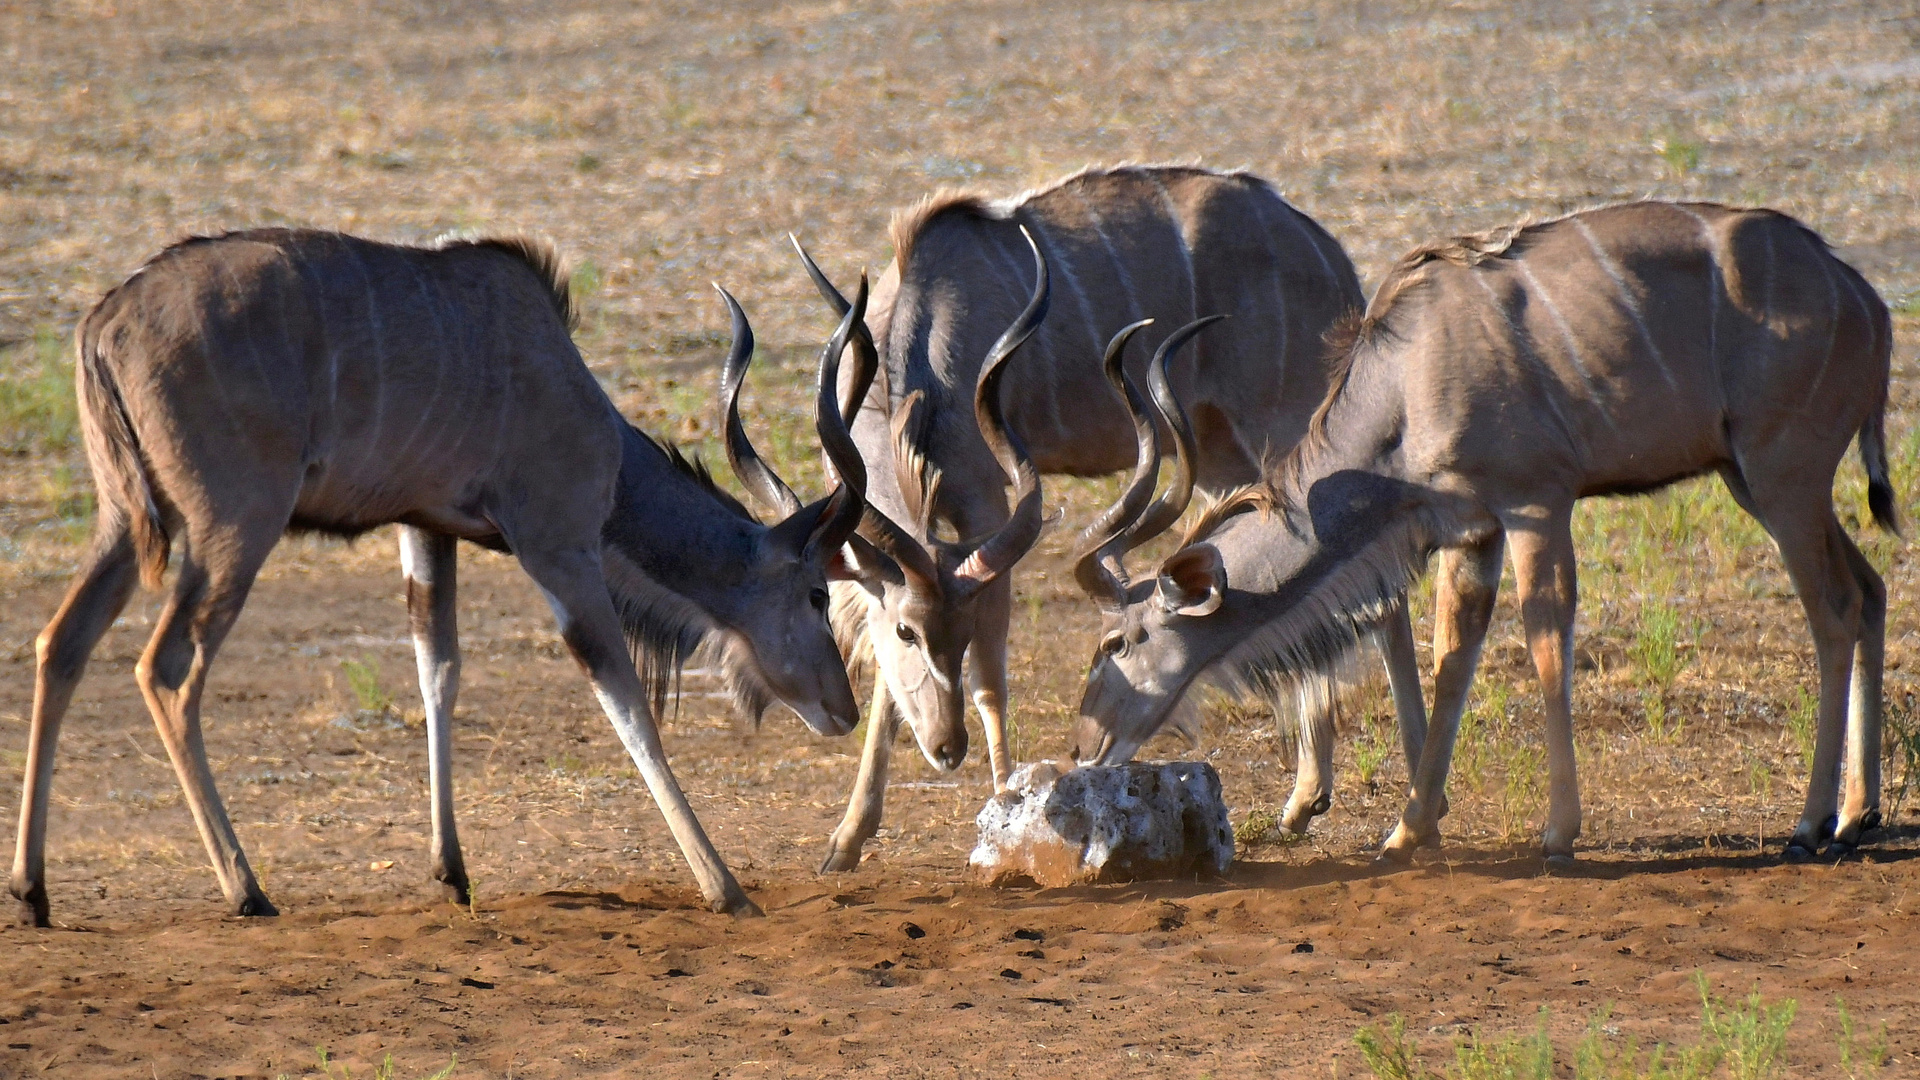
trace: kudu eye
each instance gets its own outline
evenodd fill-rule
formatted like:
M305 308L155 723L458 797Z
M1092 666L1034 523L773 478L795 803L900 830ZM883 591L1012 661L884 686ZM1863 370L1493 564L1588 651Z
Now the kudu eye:
M816 587L809 592L809 601L815 609L823 614L827 612L830 598L827 589Z
M910 645L916 644L918 640L917 634L911 627L904 623L898 623L896 626L896 633L900 640Z
M1125 634L1117 631L1107 635L1101 642L1100 651L1107 656L1118 656L1123 652L1127 644Z

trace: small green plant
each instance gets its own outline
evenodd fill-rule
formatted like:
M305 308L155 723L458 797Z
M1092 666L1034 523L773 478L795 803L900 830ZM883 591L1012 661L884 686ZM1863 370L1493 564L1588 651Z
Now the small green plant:
M1234 830L1236 842L1244 846L1250 846L1260 843L1272 835L1279 827L1279 816L1269 809L1261 808L1252 811Z
M1797 1010L1797 1000L1790 999L1770 1007L1756 988L1740 1005L1731 1005L1713 995L1703 973L1696 972L1694 979L1702 1000L1702 1026L1706 1044L1716 1046L1731 1080L1770 1080L1783 1074L1785 1066L1783 1058L1787 1032Z
M599 157L589 152L583 152L575 160L574 167L576 171L584 174L594 172L600 169L603 163Z
M1797 688L1795 703L1788 713L1787 726L1803 762L1812 762L1817 732L1818 695L1804 686Z
M596 264L590 260L582 260L573 268L569 282L569 291L576 303L590 298L598 292L604 283L603 274Z
M1404 1017L1396 1013L1389 1015L1384 1032L1370 1024L1355 1033L1355 1042L1367 1067L1378 1080L1428 1080L1436 1075L1419 1064L1415 1047L1406 1036Z
M1361 728L1354 742L1355 762L1360 782L1368 788L1370 793L1377 792L1377 779L1379 770L1391 754L1392 738L1386 731L1380 717L1369 711L1363 719Z
M1465 1042L1456 1043L1454 1067L1448 1072L1449 1080L1550 1080L1553 1074L1553 1050L1547 1030L1549 1011L1544 1005L1539 1011L1536 1029L1531 1035L1512 1036L1504 1039L1486 1040L1475 1030Z
M1700 144L1677 136L1654 140L1653 149L1665 162L1669 175L1677 179L1684 178L1699 166L1702 148Z
M1870 1042L1861 1045L1855 1023L1842 998L1836 996L1835 1004L1840 1030L1838 1042L1839 1057L1842 1070L1850 1080L1868 1080L1877 1076L1889 1055L1889 1041L1884 1021Z
M1658 1043L1643 1055L1637 1039L1630 1037L1616 1046L1609 1037L1611 1006L1602 1006L1590 1020L1586 1032L1574 1050L1573 1073L1575 1080L1704 1080L1719 1062L1718 1053L1712 1047L1672 1048Z
M1750 794L1764 798L1771 793L1772 773L1770 765L1760 759L1754 759L1749 763L1748 776Z
M1679 646L1680 621L1676 609L1664 600L1648 599L1641 604L1636 635L1629 653L1647 683L1663 693L1670 687L1682 667Z
M1889 821L1900 812L1920 772L1920 726L1914 722L1913 697L1910 693L1897 700L1889 698L1884 716L1883 756L1901 761L1901 774L1898 784L1894 786L1889 803Z
M343 660L340 666L357 709L362 714L384 715L392 711L392 697L381 687L378 665L372 661Z
M1525 839L1530 833L1529 823L1540 806L1544 789L1544 751L1539 747L1511 737L1503 740L1502 766L1504 779L1500 795L1500 816L1503 839L1509 842Z

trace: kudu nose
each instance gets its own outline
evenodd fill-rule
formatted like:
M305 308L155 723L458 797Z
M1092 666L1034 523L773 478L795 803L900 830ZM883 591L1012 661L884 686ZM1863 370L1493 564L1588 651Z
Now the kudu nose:
M968 737L965 729L961 728L952 736L933 748L933 755L938 765L945 771L954 771L964 762L968 748Z

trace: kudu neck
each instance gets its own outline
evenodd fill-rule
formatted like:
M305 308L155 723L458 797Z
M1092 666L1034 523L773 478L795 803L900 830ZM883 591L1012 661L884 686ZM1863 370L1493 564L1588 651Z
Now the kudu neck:
M717 583L730 567L744 566L765 527L740 514L698 478L670 458L668 452L639 431L623 423L622 460L612 512L602 538L661 585L688 594L705 591L701 586Z

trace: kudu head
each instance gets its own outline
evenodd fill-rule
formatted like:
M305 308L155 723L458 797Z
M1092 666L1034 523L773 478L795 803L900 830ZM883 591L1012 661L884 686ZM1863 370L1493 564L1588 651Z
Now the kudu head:
M702 604L743 643L761 680L772 694L795 710L812 730L827 735L844 735L853 729L860 713L828 620L828 581L850 573L843 547L852 541L865 504L865 475L837 399L840 360L853 324L865 303L864 281L859 298L821 356L816 408L816 432L840 480L829 497L805 505L753 448L737 414L740 389L754 350L754 337L741 306L725 289L719 289L731 314L733 342L721 376L726 450L731 466L746 488L779 519L757 535L753 556L735 569L731 580L703 583L712 598ZM854 393L864 397L875 368L862 357L853 374Z
M974 636L982 592L1005 576L1034 545L1042 529L1042 493L1038 472L1020 438L1005 426L1000 388L1009 358L1036 331L1047 311L1050 294L1049 266L1030 236L1037 277L1026 307L991 347L979 371L974 394L974 414L982 436L1015 492L1015 509L1006 523L982 540L951 542L933 537L930 522L935 487L919 469L902 464L897 446L895 466L907 498L921 507L919 536L869 504L857 534L863 543L848 550L851 575L861 587L867 611L867 633L878 672L928 762L949 771L963 763L967 749L963 660ZM850 317L854 311L796 240L795 245L816 287L835 310ZM879 364L875 345L863 319L856 321L851 342L864 368ZM844 401L849 411L858 410L865 391Z
M1186 414L1171 392L1167 371L1169 361L1186 342L1222 316L1210 316L1179 328L1162 343L1149 366L1149 383L1155 406L1173 434L1176 464L1169 491L1154 499L1159 457L1156 421L1123 365L1123 350L1143 322L1124 328L1110 341L1105 358L1106 376L1123 397L1134 422L1138 455L1135 472L1119 500L1086 529L1075 569L1076 579L1103 613L1100 641L1086 681L1071 755L1082 764L1124 764L1169 721L1179 722L1182 702L1193 679L1220 655L1219 643L1234 634L1220 617L1228 595L1220 551L1208 538L1187 545L1166 559L1153 579L1131 583L1122 562L1126 553L1166 531L1186 510L1193 494L1195 442Z

